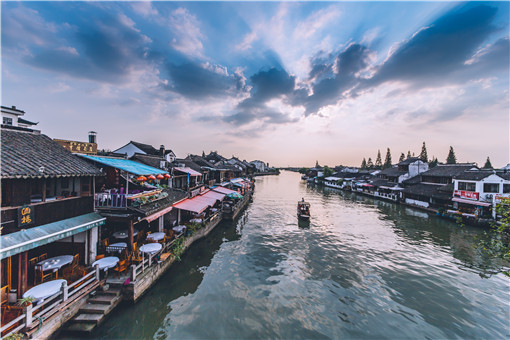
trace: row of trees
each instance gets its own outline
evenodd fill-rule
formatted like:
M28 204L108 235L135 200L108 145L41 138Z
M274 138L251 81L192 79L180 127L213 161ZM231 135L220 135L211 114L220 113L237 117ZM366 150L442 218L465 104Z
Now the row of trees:
M392 166L392 158L390 148L387 148L387 150L384 163L382 162L381 153L379 149L376 157L375 164L369 156L368 161L364 158L361 164L361 169L384 169L388 168ZM436 166L439 162L436 157L432 157L429 164L429 160L425 142L423 142L422 148L419 157L421 161L428 163L431 168ZM457 159L454 150L451 145L446 160L446 164L457 164ZM403 161L408 158L415 157L414 153L411 154L410 150L407 152L407 156L402 152L399 158L399 163ZM487 168L491 169L492 167L489 157L487 157L487 160L483 168Z

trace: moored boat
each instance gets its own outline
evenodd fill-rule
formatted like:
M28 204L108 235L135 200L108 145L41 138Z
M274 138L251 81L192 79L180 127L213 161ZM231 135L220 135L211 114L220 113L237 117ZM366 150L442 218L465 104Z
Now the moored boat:
M298 202L297 211L297 215L300 220L308 221L310 218L310 203L304 201L304 198L303 200Z

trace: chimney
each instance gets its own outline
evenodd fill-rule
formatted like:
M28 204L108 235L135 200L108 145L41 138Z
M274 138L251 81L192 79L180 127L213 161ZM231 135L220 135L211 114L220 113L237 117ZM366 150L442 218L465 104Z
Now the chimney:
M16 110L16 106L12 106L12 109L15 110Z
M164 145L160 145L160 155L163 156L165 155L165 147Z
M96 143L97 145L97 133L93 131L89 131L89 143Z

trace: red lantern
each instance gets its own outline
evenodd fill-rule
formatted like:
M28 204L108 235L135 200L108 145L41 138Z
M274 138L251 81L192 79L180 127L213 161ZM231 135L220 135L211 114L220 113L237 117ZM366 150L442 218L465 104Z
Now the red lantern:
M139 176L137 179L137 181L142 182L146 181L148 179L144 176Z
M159 180L160 180L164 178L164 176L160 174L159 174L155 177Z
M153 175L151 175L147 177L149 180L154 180L157 178Z
M168 174L164 174L164 178L169 179L171 176Z

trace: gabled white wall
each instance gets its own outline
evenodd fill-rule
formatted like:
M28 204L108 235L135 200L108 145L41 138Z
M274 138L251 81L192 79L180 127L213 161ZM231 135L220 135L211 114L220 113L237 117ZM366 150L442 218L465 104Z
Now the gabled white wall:
M146 153L142 151L142 150L130 143L125 146L113 151L113 152L121 154L127 154L128 159L129 158L131 157L136 153L142 154L146 154Z

